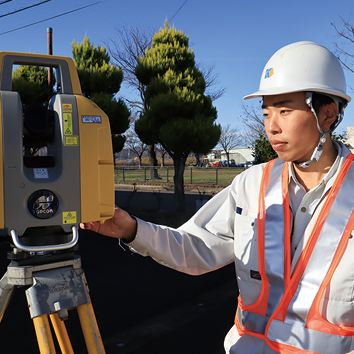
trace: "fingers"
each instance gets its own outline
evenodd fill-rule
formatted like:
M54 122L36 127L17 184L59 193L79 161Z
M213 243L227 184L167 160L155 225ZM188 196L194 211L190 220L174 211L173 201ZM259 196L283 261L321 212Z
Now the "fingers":
M89 229L90 228L89 223L80 223L80 225L79 225L81 229Z
M100 232L98 231L100 227L100 223L96 222L89 222L87 223L80 223L80 228L83 229L87 230L91 230L95 232Z
M135 237L137 230L137 224L136 219L132 218L127 212L117 207L116 206L115 212L112 218L104 221L104 223L95 222L81 223L80 228L93 231L99 233L103 235L112 237L117 238L123 238L128 241L132 241Z

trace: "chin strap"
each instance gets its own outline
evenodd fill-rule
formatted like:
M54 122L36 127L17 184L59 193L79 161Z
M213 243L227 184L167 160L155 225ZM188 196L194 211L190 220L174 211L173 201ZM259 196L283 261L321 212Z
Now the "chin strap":
M320 137L319 142L313 153L311 157L308 161L300 163L298 167L306 168L315 162L319 160L322 154L324 145L329 134L330 135L343 119L344 109L347 106L340 101L339 101L337 97L328 94L334 101L338 107L338 116L336 121L333 125L329 131L325 132L322 129L319 125L318 118L316 112L313 107L312 102L312 92L306 92L306 97L305 101L311 110L315 117L317 125L318 130L320 133Z
M323 150L323 147L326 141L327 137L330 133L331 132L322 132L321 137L320 135L320 140L311 157L308 161L300 163L299 166L299 167L303 168L307 168L308 167L315 162L317 162L320 158L322 154Z

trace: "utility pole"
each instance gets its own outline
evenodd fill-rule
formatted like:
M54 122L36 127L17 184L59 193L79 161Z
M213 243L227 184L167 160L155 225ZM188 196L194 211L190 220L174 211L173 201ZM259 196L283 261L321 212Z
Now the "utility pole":
M52 69L50 66L48 69L48 100L52 97L53 93L53 76ZM49 55L53 55L52 42L52 29L53 28L49 27L47 29L47 54Z

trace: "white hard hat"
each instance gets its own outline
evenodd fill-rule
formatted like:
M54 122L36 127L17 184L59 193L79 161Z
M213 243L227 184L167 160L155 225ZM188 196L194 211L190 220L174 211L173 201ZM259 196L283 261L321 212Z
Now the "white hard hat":
M301 41L286 46L277 51L269 60L264 68L260 82L259 90L252 94L245 96L244 99L248 99L258 97L304 91L310 91L337 96L343 98L346 102L350 102L351 97L346 94L346 81L342 67L338 59L326 48L318 44L307 41Z

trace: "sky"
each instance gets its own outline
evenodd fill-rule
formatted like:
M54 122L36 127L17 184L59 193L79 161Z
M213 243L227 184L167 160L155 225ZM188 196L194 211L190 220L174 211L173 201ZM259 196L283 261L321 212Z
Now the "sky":
M280 48L291 43L304 40L317 42L335 53L335 44L343 44L332 23L342 30L342 19L354 25L354 0L298 0L294 1L278 0L172 0L46 0L0 0L0 38L1 50L6 51L47 54L47 27L53 28L53 55L72 57L71 45L74 40L80 44L86 35L94 46L112 46L112 41L118 41L117 29L123 26L127 28L139 28L143 31L158 31L167 19L169 24L187 35L197 63L205 67L214 66L214 74L218 74L218 83L215 88L225 88L225 94L213 103L218 112L217 122L223 126L230 124L233 129L244 130L242 119L242 104L253 105L258 108L260 100L243 101L243 96L258 90L261 73L268 59ZM343 122L337 130L340 134L348 126L354 126L354 74L345 70L348 88L347 93L353 97L353 102L347 106ZM132 95L124 86L117 95ZM43 2L28 9L23 8Z

